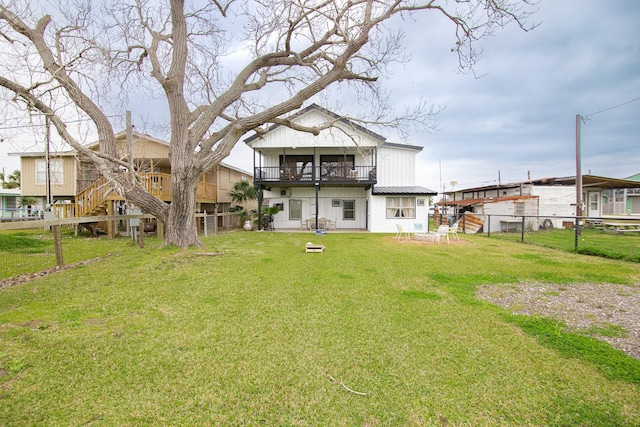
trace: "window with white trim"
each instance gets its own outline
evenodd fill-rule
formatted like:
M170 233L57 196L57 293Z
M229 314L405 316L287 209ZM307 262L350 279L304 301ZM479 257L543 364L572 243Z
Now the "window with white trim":
M342 201L343 211L343 220L355 220L355 200L344 200Z
M62 159L49 159L49 166L50 184L63 184L63 163ZM46 160L36 160L36 184L40 185L44 185L47 183L46 172Z
M415 218L415 203L416 205L415 197L386 197L386 218Z
M289 220L301 220L302 218L302 201L300 200L291 199L290 201L289 199Z

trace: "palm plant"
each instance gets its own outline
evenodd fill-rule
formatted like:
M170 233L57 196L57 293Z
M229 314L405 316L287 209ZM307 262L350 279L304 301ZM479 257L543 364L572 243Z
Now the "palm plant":
M37 205L37 200L35 197L25 196L20 199L19 203L19 207L23 208L27 208L28 217L29 216L31 216L31 211L33 206Z
M246 221L251 221L256 212L255 210L248 210L245 205L247 202L255 200L257 198L258 192L257 188L246 179L234 183L232 190L228 193L231 199L236 205L229 209L230 212L238 212L240 217L240 223L242 227Z
M7 176L4 172L0 172L0 181L2 181L2 188L7 189L15 189L20 188L20 170L16 170Z

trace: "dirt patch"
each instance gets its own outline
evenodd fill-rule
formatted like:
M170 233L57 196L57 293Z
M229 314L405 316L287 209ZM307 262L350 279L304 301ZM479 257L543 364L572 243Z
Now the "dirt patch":
M400 244L407 245L448 245L446 244L453 245L466 245L471 243L465 240L457 240L454 238L450 239L450 241L448 244L445 239L439 243L437 241L425 240L412 239L410 240L405 238L398 240L394 237L390 237L390 239Z
M489 285L479 287L477 293L478 297L507 308L516 314L537 315L553 319L565 323L569 328L581 330L640 360L640 285L598 284L581 283L577 284L556 284L522 283L515 285Z

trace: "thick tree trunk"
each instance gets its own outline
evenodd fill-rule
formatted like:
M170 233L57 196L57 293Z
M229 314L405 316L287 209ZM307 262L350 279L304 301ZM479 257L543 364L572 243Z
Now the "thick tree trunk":
M164 244L172 244L184 248L192 245L199 246L203 246L198 237L195 218L196 204L196 194L198 178L197 174L190 174L182 169L176 171L172 171L172 190L173 200L169 208L168 220L165 224L165 237Z

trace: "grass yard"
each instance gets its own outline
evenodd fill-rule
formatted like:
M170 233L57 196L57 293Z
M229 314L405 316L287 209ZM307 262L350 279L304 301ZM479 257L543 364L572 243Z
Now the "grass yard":
M640 282L640 264L572 254L546 248L466 235L462 244L401 244L387 234L330 234L326 236L262 232L235 232L205 239L205 249L158 248L159 240L147 239L145 249L121 244L117 253L97 262L60 272L0 291L0 426L50 425L389 426L499 425L592 426L640 426L640 362L587 336L571 334L554 321L515 315L475 297L475 289L482 284L510 284L526 281L561 283L614 283L635 286ZM307 240L326 245L325 253L303 253Z
M584 228L578 238L578 253L623 260L640 263L640 237L637 233L624 235L609 233L593 228ZM555 229L543 231L525 232L524 242L571 252L575 252L575 231L571 229ZM513 241L521 241L521 233L496 233L491 235L491 238Z
M53 234L42 229L27 229L23 230L0 231L0 280L26 273L33 273L56 267L56 258ZM104 256L110 253L117 252L133 244L132 240L124 238L109 240L101 239L99 245L96 238L88 237L87 233L75 236L72 228L61 228L61 243L63 250L63 259L65 264L71 264Z

